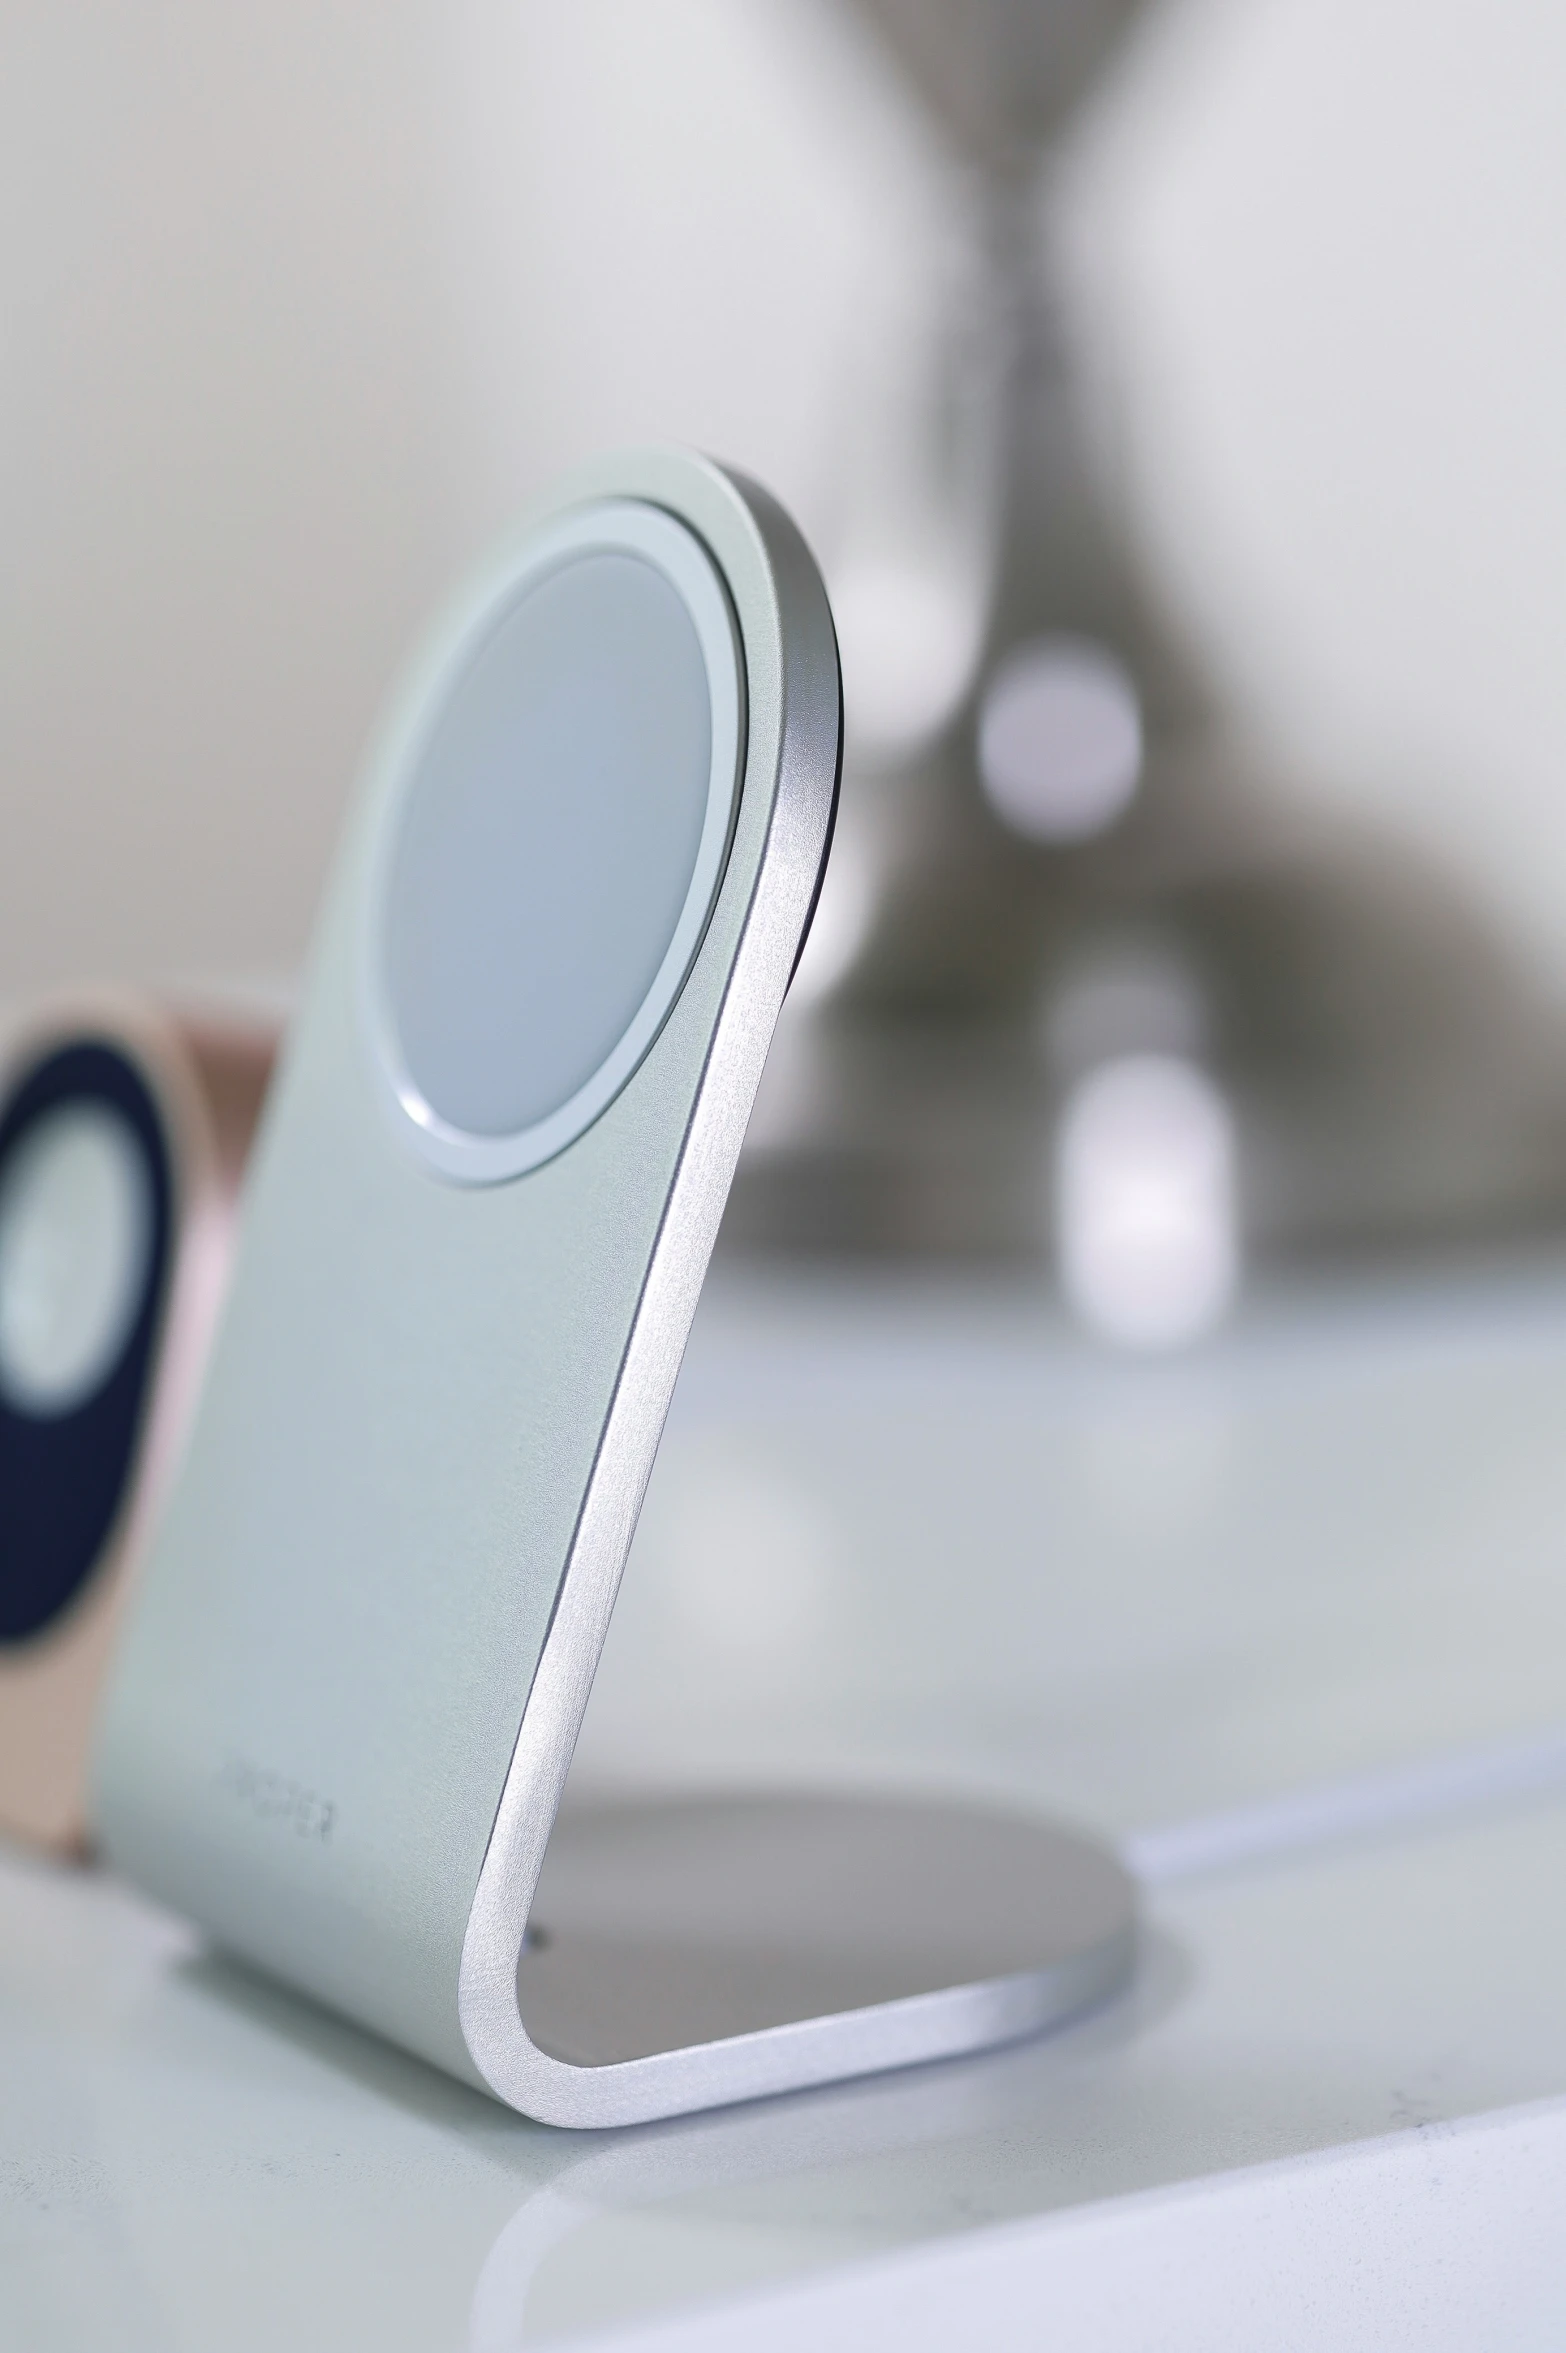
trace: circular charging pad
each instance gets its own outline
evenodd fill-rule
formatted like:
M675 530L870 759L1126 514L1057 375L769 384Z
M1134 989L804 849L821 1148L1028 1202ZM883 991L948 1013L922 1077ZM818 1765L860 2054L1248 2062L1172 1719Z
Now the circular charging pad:
M74 1042L33 1065L0 1112L0 1643L22 1640L49 1626L92 1574L113 1529L134 1460L166 1283L170 1244L171 1182L167 1143L151 1094L131 1062L107 1043Z
M665 511L632 501L607 501L579 510L537 534L465 614L398 760L372 892L372 992L381 1065L411 1139L432 1167L457 1180L486 1183L516 1176L559 1153L602 1113L638 1067L678 996L705 929L725 864L739 784L743 689L733 622L721 580L699 540Z

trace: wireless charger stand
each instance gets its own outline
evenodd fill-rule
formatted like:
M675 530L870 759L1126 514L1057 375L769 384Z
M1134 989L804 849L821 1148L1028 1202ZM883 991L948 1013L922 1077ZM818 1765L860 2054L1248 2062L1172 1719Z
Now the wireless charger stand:
M1062 1832L961 1807L846 1796L749 1797L560 1814L565 1780L770 1040L809 922L829 843L843 728L835 638L821 577L789 518L755 485L687 452L607 458L560 486L454 601L395 700L349 827L247 1201L244 1240L200 1414L111 1682L95 1764L95 1829L116 1865L227 1948L544 2123L624 2125L986 2047L1054 2023L1120 1983L1131 1961L1132 1889L1113 1858Z
M1133 1966L1135 1903L1131 1880L1112 1853L1062 1828L959 1804L841 1793L709 1796L609 1806L571 1803L565 1781L781 994L803 935L797 918L776 924L771 911L735 956L690 1128L522 1722L464 1939L458 2003L466 2051L490 2090L537 2120L581 2127L641 2122L992 2047L1059 2023L1121 1987ZM821 751L810 793L835 774L842 718L835 652L814 678ZM800 834L804 886L813 902L829 837L825 799ZM783 643L805 643L807 591L781 570ZM729 563L726 581L746 644L762 641L741 565ZM774 846L761 856L757 911L770 900L788 855ZM802 785L808 759L784 757L780 797ZM750 669L749 725L768 726ZM775 959L770 983L754 974L765 954ZM744 865L742 823L730 864Z

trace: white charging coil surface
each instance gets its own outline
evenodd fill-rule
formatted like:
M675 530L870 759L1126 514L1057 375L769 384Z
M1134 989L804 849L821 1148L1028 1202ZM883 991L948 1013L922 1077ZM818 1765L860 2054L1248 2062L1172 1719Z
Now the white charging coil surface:
M641 501L610 499L582 505L494 564L452 616L394 730L391 787L367 945L370 1019L386 1088L404 1134L430 1168L453 1180L484 1184L514 1178L558 1155L602 1113L642 1062L680 991L706 927L726 861L738 790L745 699L732 615L716 569L697 537L668 512Z

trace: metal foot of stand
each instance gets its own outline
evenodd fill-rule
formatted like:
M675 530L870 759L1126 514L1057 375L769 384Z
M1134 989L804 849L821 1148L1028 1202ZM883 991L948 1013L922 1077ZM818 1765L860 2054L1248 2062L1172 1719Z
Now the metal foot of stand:
M521 2020L533 2050L579 2080L595 2123L690 2110L987 2048L1056 2024L1120 1988L1133 1965L1134 1895L1126 1870L1102 1847L1052 1826L955 1804L800 1794L565 1808L554 1826L516 1979ZM604 2097L619 2070L636 2092L623 2118Z

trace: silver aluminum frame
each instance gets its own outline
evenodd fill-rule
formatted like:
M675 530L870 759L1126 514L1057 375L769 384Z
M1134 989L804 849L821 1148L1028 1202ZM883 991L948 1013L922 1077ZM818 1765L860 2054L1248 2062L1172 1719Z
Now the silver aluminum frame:
M568 498L642 497L669 510L707 545L728 588L740 639L749 721L735 856L745 829L745 801L771 796L750 902L659 1234L478 1879L464 1937L458 1987L460 2027L476 2075L502 2101L545 2123L577 2127L621 2126L983 2047L1031 2032L1114 1989L1130 1966L1130 1910L1090 1947L1032 1973L951 1988L596 2067L567 2063L534 2045L520 2012L518 1974L533 1897L761 1070L814 901L831 829L841 750L841 691L832 630L819 577L791 526L763 491L703 461L657 452L588 471L569 486Z

